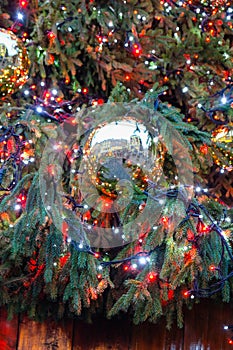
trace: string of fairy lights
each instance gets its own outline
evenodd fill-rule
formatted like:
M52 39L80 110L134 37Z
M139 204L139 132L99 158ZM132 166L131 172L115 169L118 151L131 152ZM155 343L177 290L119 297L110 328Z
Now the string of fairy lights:
M199 248L201 239L214 233L218 236L222 249L221 257L218 264L210 265L209 269L216 279L207 289L199 286L197 277L193 284L192 289L183 292L184 298L198 298L210 296L222 290L227 282L233 275L233 270L226 274L222 270L222 261L227 257L232 264L233 258L229 241L221 226L232 221L230 217L225 216L220 223L214 220L203 205L192 202L188 208L183 222L195 217L197 221L197 235L188 241L189 246ZM48 122L61 123L74 117L73 106L79 111L83 104L92 105L100 105L106 102L106 98L90 95L87 87L81 87L77 88L78 97L71 101L61 99L58 87L49 88L43 80L39 84L41 95L37 96L38 85L32 84L23 90L23 97L32 99L33 103L28 103L27 108L35 112L38 116L38 123L42 117ZM32 147L32 141L25 140L24 133L25 126L19 123L14 127L0 127L0 142L4 145L0 155L1 160L0 177L0 191L11 191L16 186L22 175L22 168L35 161L33 153L27 152L27 147ZM233 10L230 1L201 1L197 6L194 1L171 1L160 1L164 8L165 15L169 15L174 7L189 8L195 15L195 21L199 21L199 26L203 32L214 36L218 26L227 26L232 29ZM157 246L149 250L143 250L121 259L110 260L100 252L93 249L88 245L73 240L68 237L66 241L78 251L93 255L98 261L97 268L99 272L108 267L122 265L125 272L140 270L151 261L151 257L156 250L161 248ZM226 87L210 97L208 105L200 101L196 106L216 125L227 125L230 121L226 111L228 106L232 106L233 100L233 89L230 73L225 76ZM152 49L150 55L145 55L136 34L129 30L123 44L126 50L136 58L142 58L146 67L151 70L156 69L163 71L164 78L165 85L173 71L164 71L164 67L159 66L155 50ZM25 0L20 0L15 21L10 29L14 31L18 27L22 27L29 2ZM97 44L101 53L103 45L109 45L109 40L114 34L114 23L109 23L109 35L97 35ZM26 201L27 193L20 193L14 210L21 211ZM10 163L13 170L13 175L7 187L3 186L3 180ZM82 207L82 203L77 203L70 195L66 199L74 211ZM150 271L147 278L151 282L160 282L158 272ZM186 60L186 65L191 71L193 63L199 58L187 55ZM197 186L195 190L197 200L199 195L209 195L208 190ZM168 200L177 196L179 189L169 189L166 194ZM226 14L221 23L211 19L211 16L215 16L218 12ZM59 31L66 24L72 22L75 18L69 17L57 25ZM55 39L55 34L51 30L46 34L51 41ZM30 45L26 31L22 36L22 40ZM182 91L184 95L189 92L189 87L184 85ZM147 21L141 15L136 13L137 19L141 21ZM183 66L174 73L182 76ZM131 78L128 73L125 77L126 84ZM218 111L223 112L223 118L216 115ZM203 221L203 215L207 218L208 224ZM138 244L142 246L143 241L140 237ZM167 222L168 218L163 217L162 223ZM184 253L189 249L187 244L184 248ZM73 31L71 24L67 30ZM215 83L210 78L210 86ZM118 44L112 38L112 44ZM94 6L92 11L99 11ZM229 330L233 329L233 326L228 326ZM177 35L181 29L177 28ZM155 109L159 106L155 102ZM22 128L21 134L17 131ZM233 339L228 343L233 344ZM67 11L65 5L63 11ZM206 39L211 40L208 35Z

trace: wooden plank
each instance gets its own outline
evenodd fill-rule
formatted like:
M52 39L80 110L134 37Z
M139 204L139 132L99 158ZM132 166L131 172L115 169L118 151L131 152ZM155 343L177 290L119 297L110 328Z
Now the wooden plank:
M210 344L211 348L215 348L221 350L225 350L232 349L232 345L228 344L227 338L232 336L233 334L232 332L225 332L223 328L225 324L232 324L233 318L233 314L232 309L229 304L225 304L217 302L211 302L210 305L209 311L208 334L208 344Z
M204 349L207 350L211 350L207 346L207 341L209 329L208 330L209 310L209 302L204 301L199 304L195 304L192 310L185 310L184 335L184 349L195 350L200 350ZM217 347L213 347L212 350L216 349L221 350Z
M128 349L137 350L163 350L165 347L166 331L166 327L165 320L161 320L158 324L146 323L137 326L133 326L132 333L131 347Z
M165 341L165 345L164 349L167 350L183 350L184 332L184 328L180 329L176 326L174 325L171 330L167 331L169 330L166 331Z
M73 350L129 350L129 339L131 331L131 326L128 320L107 320L99 318L94 321L93 324L89 324L79 321L75 321L74 332L74 337Z
M18 329L18 316L16 316L10 321L7 320L7 314L5 310L6 309L1 309L0 312L0 350L15 350L17 345Z
M57 323L51 320L48 320L42 323L37 322L30 320L26 317L24 317L20 323L19 328L19 339L18 350L68 350L72 350L73 320L65 320L62 322Z
M223 327L226 325L233 325L233 307L232 303L228 303L230 304L223 304L222 321L221 327ZM223 331L223 350L232 350L232 345L229 345L228 343L228 339L230 339L233 335L233 331L227 330L229 331L225 331L221 329L221 334Z

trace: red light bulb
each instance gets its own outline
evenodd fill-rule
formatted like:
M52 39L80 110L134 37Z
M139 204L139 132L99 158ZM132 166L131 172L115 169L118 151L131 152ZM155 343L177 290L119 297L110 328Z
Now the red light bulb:
M182 294L184 298L188 298L189 296L189 291L186 290L182 292Z
M136 43L134 45L133 43L132 54L136 57L140 56L141 52L142 54L142 49L140 44Z
M98 280L101 280L102 278L102 274L98 274L97 277Z
M47 35L49 39L54 40L56 37L55 33L51 31L47 34Z
M197 224L197 232L200 233L206 233L210 232L210 228L209 226L204 224L200 219Z
M20 0L20 7L25 8L28 6L28 1L26 0Z
M154 282L157 278L157 274L153 272L151 272L148 274L148 278L149 282Z
M210 265L209 268L210 271L215 271L216 269L215 265Z

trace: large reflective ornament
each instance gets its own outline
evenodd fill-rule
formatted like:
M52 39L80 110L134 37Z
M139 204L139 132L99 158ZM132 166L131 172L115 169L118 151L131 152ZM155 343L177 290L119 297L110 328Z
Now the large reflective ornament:
M23 43L15 34L8 30L0 29L0 99L4 99L9 95L15 92L25 84L28 78L29 60L28 56L27 51Z
M95 128L91 133L84 147L84 156L80 166L80 187L85 198L95 198L87 195L91 193L91 189L99 193L103 193L111 198L119 198L119 193L124 193L122 187L131 188L130 184L139 187L142 191L146 189L148 180L157 182L162 173L163 158L164 154L162 145L159 141L159 133L152 136L143 124L132 118L126 118L116 122L106 123ZM127 190L124 195L129 199L129 194ZM111 207L106 210L111 212ZM95 203L87 203L92 205Z

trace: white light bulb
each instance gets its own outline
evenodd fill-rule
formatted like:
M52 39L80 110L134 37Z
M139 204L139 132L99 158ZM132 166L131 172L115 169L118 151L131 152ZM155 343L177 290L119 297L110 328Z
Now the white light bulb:
M147 264L145 263L147 262L145 257L140 257L139 259L139 263L143 265Z
M38 106L36 109L36 110L38 113L42 113L43 110L41 106Z
M22 20L24 16L23 15L23 14L19 12L17 15L18 20Z
M14 207L15 210L20 210L21 209L21 205L20 204L16 204Z
M226 96L224 94L222 98L221 97L221 102L222 104L226 104L227 100Z

